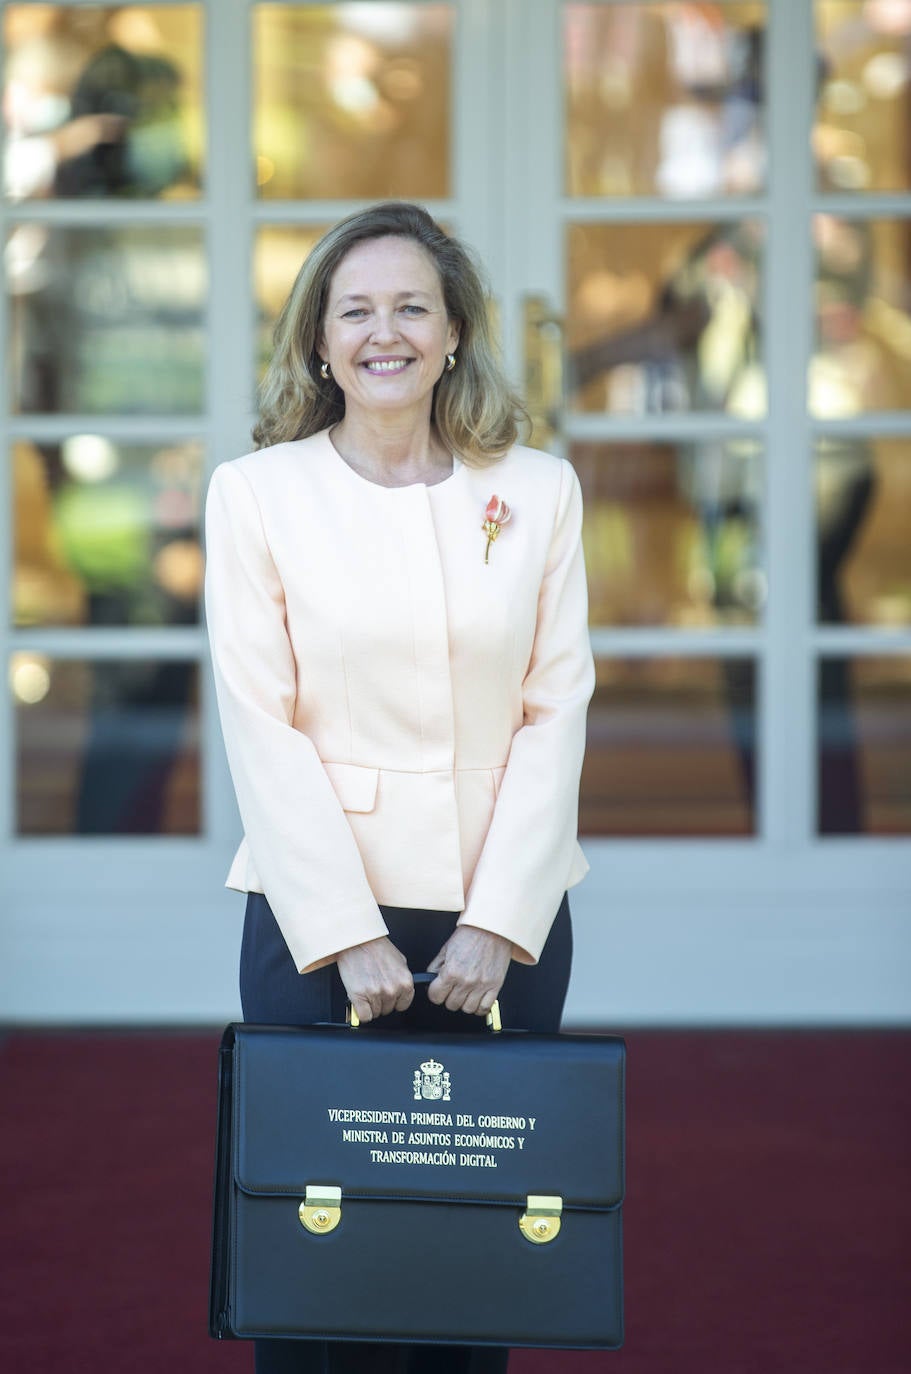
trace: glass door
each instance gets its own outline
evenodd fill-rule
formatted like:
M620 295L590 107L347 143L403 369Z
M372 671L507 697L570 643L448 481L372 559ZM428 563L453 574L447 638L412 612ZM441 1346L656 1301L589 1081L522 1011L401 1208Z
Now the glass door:
M486 59L477 3L260 3L256 0L106 5L0 3L4 55L3 224L6 281L0 318L6 387L0 402L0 458L9 514L0 552L6 711L0 742L2 883L0 1003L8 1019L216 1021L236 1011L236 964L242 900L220 889L240 829L219 735L201 611L200 514L208 472L249 448L256 388L276 312L310 244L321 229L357 205L387 196L423 200L444 221L484 237L486 164L468 154L478 122L488 123L486 78L469 91Z
M66 0L58 5L0 2L4 61L3 193L0 202L6 268L0 322L6 389L0 400L0 468L10 517L0 532L0 593L7 608L0 629L8 687L0 750L0 844L3 880L0 1004L8 1018L80 1020L217 1020L235 1010L240 899L219 889L240 829L219 735L201 616L200 510L207 475L216 464L249 448L258 375L269 348L272 323L302 258L322 228L357 206L386 196L419 200L482 249L496 276L492 225L502 219L498 131L501 23L485 0L262 3L258 0L106 6Z
M911 821L911 432L906 338L911 311L907 158L911 9L870 3L637 3L633 0L510 4L508 47L523 71L509 120L508 201L525 228L508 263L512 365L524 371L541 446L558 447L576 466L586 497L585 539L598 676L582 790L583 843L594 872L573 897L580 937L593 956L577 963L574 1011L585 1020L614 1014L640 1020L785 1018L840 1019L881 981L882 1015L906 1005L892 960L905 951ZM825 978L807 977L813 953Z

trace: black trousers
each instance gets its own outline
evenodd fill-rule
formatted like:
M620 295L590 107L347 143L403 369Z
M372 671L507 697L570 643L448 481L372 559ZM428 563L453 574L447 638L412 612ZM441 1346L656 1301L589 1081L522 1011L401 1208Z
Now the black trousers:
M298 973L265 896L250 892L247 903L240 962L240 987L244 1019L248 1022L291 1025L344 1020L347 998L335 963L304 976ZM263 1339L255 1341L255 1374L506 1374L509 1351L504 1348L381 1344L357 1342ZM512 962L499 997L503 1026L543 1032L558 1031L568 986L572 955L572 934L568 899L564 895L540 960L534 967ZM413 973L424 970L453 931L458 915L454 913L386 907L381 909L393 943L403 952ZM410 1011L378 1019L374 1024L389 1028L406 1020L464 1033L486 1033L483 1018L433 1008L420 987Z

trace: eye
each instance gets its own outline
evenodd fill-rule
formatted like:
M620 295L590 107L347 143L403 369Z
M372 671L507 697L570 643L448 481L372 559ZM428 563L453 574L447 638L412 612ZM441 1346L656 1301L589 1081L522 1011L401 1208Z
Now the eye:
M427 313L425 308L416 304L407 304L402 307L404 312L413 314L422 315Z
M366 310L360 306L346 311L342 316L343 319L354 319L362 317L366 314Z

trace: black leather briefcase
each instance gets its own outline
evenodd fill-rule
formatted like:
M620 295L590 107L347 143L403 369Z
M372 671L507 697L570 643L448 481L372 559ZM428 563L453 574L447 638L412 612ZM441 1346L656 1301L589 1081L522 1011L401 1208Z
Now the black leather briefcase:
M215 1337L283 1337L570 1348L618 1348L623 1336L621 1207L624 1185L624 1042L618 1038L569 1034L428 1034L326 1025L303 1028L231 1025L221 1044L210 1330Z

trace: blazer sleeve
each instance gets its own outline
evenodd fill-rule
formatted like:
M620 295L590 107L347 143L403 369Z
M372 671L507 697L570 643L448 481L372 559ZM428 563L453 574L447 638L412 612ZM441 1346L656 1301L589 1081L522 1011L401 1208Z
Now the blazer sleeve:
M582 542L582 494L576 472L564 460L557 508L546 567L539 591L535 637L529 665L523 683L523 724L514 736L493 816L459 923L473 925L502 935L513 941L513 957L524 963L536 963L567 885L577 843L579 781L585 748L587 707L594 689L595 675L588 626L588 601Z
M206 507L206 611L216 691L227 756L247 842L266 894L299 972L304 973L330 962L341 950L388 933L370 889L354 836L311 739L292 724L296 693L296 663L286 628L283 587L270 552L254 490L236 462L217 467L210 484Z

